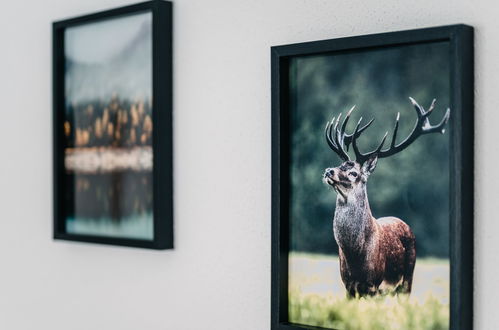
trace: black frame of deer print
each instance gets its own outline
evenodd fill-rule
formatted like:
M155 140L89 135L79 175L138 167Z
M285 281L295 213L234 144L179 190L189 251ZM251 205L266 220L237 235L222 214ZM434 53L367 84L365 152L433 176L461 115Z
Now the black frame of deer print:
M52 78L53 96L53 239L86 242L161 250L173 248L172 71L172 2L154 0L59 21L53 23L53 73ZM100 161L92 163L98 156Z
M350 37L277 46L271 47L272 127L272 247L271 276L271 329L276 330L307 329L330 329L318 326L291 323L289 313L289 258L291 234L290 221L290 202L291 176L290 169L292 141L291 140L292 120L290 112L292 75L289 70L292 60L300 57L335 54L353 54L409 45L422 45L438 42L447 42L449 48L447 60L449 64L449 104L444 106L451 108L451 117L447 124L449 137L449 194L448 199L449 229L449 249L450 273L449 328L455 330L473 329L473 207L473 148L474 130L473 97L474 73L473 28L463 24L446 26ZM410 112L412 107L408 102L408 110L401 110L404 120L414 120L415 114ZM431 124L437 124L442 117L441 113L430 118ZM356 119L352 119L348 127L355 127ZM324 140L324 148L321 152L330 152ZM349 108L328 110L343 111L343 116ZM324 137L323 125L321 131L317 133ZM330 233L332 238L333 228L330 224ZM319 181L322 173L316 173ZM400 134L400 139L404 138L405 134Z

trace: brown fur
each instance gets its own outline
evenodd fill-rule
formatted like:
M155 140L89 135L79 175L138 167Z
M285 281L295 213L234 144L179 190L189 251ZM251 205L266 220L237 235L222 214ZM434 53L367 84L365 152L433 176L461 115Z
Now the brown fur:
M356 296L372 295L383 291L380 287L382 283L397 292L410 293L412 288L412 278L416 260L415 237L407 224L398 218L391 217L377 219L371 218L373 229L366 241L366 247L359 253L347 248L339 250L341 278L350 296Z

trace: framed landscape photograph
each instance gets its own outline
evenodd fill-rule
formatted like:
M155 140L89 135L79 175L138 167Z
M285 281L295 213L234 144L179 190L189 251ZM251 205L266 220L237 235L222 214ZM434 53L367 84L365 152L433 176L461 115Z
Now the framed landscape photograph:
M159 249L173 248L172 127L172 11L170 1L151 1L53 23L53 118L54 238L59 239Z
M448 26L310 42L272 47L272 307L271 326L272 330L311 329L472 329L473 275L473 28L465 25Z

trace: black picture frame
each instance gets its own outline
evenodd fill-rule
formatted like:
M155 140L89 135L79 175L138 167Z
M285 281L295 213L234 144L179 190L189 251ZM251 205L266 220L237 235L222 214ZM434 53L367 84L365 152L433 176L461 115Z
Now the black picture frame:
M62 240L96 243L163 250L173 248L173 196L172 91L172 3L167 1L154 0L55 22L52 27L53 45L52 69L53 99L53 228L53 239ZM153 145L153 240L147 240L73 234L66 232L64 219L65 207L63 200L64 186L64 178L63 119L65 102L64 75L65 71L64 36L66 28L144 12L152 13L152 103L153 111L152 118L155 128L152 133Z
M307 329L323 329L305 325L291 324L288 320L288 279L289 219L288 203L289 189L289 138L290 134L288 105L289 99L289 62L292 57L362 50L439 41L449 41L451 50L449 56L451 72L451 107L454 111L450 123L453 133L450 138L451 156L450 170L451 180L450 222L450 328L454 330L467 330L473 328L473 166L473 144L474 132L473 97L474 75L473 28L463 24L360 36L301 43L271 47L272 125L272 247L271 276L271 329L276 330Z

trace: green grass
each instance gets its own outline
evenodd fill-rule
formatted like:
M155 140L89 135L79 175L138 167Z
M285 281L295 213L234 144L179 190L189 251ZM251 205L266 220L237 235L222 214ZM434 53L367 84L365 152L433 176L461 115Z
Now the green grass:
M340 278L338 261L337 257L332 256L296 253L291 253L290 258L289 301L289 319L291 323L315 326L333 329L356 330L396 330L428 329L432 330L449 329L449 265L447 260L435 259L418 259L416 265L415 276L413 284L413 291L410 297L406 295L394 296L390 295L353 299L347 299L345 290Z
M399 296L390 296L355 299L330 299L314 295L303 296L296 292L290 292L289 299L289 319L291 323L303 324L335 329L355 330L368 329L376 330L401 329L430 329L435 330L448 329L449 325L448 305L442 304L438 299L430 297L422 304L415 303L405 297Z

